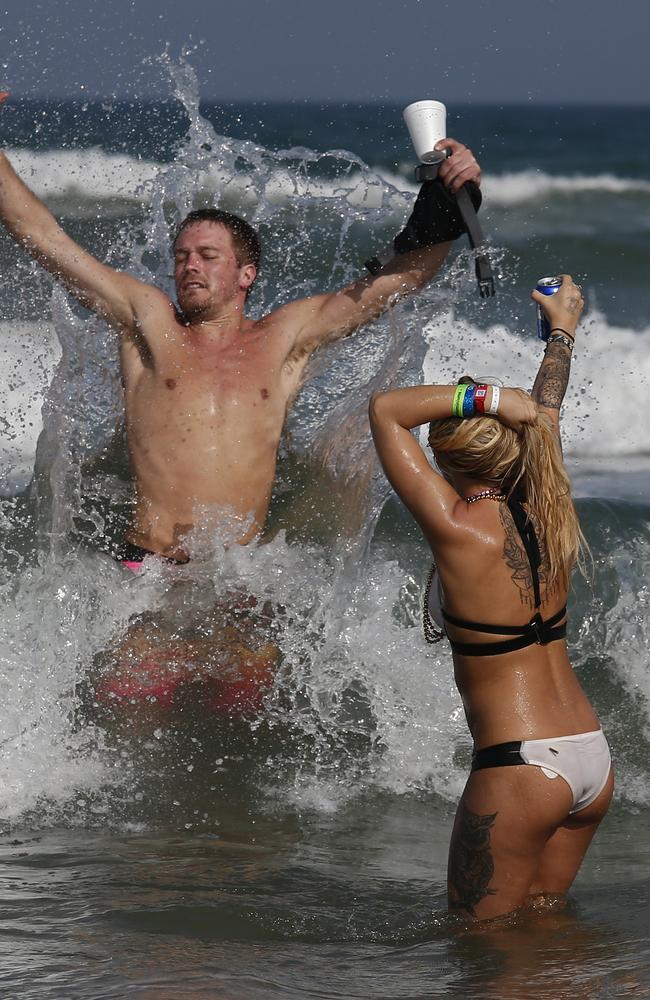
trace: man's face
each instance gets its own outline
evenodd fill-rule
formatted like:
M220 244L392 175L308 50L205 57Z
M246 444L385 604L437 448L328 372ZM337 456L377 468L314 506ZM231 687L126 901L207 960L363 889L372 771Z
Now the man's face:
M178 303L185 316L190 319L208 319L212 311L239 296L251 285L256 273L254 265L250 264L240 266L236 258L230 233L223 225L209 221L201 221L191 224L180 233L174 248L175 265L174 274Z

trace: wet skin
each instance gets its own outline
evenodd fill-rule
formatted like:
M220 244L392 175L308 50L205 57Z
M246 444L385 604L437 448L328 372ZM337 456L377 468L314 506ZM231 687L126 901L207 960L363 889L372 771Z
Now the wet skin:
M136 335L124 338L122 352L129 448L136 486L136 512L130 539L140 545L167 554L182 555L181 537L200 515L204 521L232 512L245 522L248 514L253 518L238 536L245 542L259 532L267 513L275 471L277 448L290 400L298 389L307 356L292 355L288 336L272 316L256 323L242 316L241 290L255 269L239 267L228 232L223 226L204 221L185 229L176 246L175 277L181 314L159 294L151 320L162 333L144 343Z

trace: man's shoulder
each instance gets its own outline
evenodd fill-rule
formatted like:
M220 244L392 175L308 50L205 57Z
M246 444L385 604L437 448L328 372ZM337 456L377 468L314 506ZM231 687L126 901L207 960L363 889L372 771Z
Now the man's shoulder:
M164 318L168 321L172 320L182 326L182 320L177 307L168 294L154 284L139 278L126 272L122 272L120 277L127 289L139 322L145 322L149 319L153 319L157 322Z
M276 335L283 334L292 343L303 328L313 319L320 305L329 296L325 294L298 298L277 307L261 317L257 322L261 331L267 331Z
M130 320L121 325L122 335L129 340L133 337L137 341L143 338L151 350L156 345L166 344L170 347L183 332L186 325L176 305L167 294L155 285L123 271L120 276L125 288L130 305Z
M121 280L131 289L133 293L148 301L153 305L160 305L175 308L171 299L165 292L152 282L143 279L129 272L118 272Z
M250 319L246 321L248 331L263 337L267 336L277 338L286 337L290 338L298 323L298 312L295 307L299 303L292 302L276 308L256 319Z
M286 373L291 372L293 377L295 371L302 368L308 355L298 345L298 335L302 324L293 307L294 302L274 310L256 319L248 322L243 332L250 338L251 347L255 354L265 356L273 369L279 364Z

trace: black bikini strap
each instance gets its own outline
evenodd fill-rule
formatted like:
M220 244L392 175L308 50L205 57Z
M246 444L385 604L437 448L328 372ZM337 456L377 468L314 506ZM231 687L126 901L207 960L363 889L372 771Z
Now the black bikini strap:
M520 636L525 634L531 627L538 615L525 625L510 626L498 625L477 622L461 619L451 615L443 609L441 609L444 620L450 624L473 631L483 632L487 634L510 635ZM566 605L543 623L549 627L553 627L566 615Z
M507 504L521 538L530 565L534 592L534 607L538 609L541 605L541 596L538 570L541 564L541 555L538 541L533 524L528 514L524 509L520 497L514 492L507 500Z
M473 752L471 770L473 771L481 769L514 765L524 765L526 762L521 754L522 741L510 741L485 747Z
M557 640L565 638L567 627L566 621L557 627L551 627L550 622L542 622L540 618L536 623L534 618L530 625L526 627L526 632L518 637L497 642L483 643L464 643L449 639L452 651L461 655L474 656L493 656L516 651L538 643L542 645L546 645ZM525 630L520 630L521 634Z

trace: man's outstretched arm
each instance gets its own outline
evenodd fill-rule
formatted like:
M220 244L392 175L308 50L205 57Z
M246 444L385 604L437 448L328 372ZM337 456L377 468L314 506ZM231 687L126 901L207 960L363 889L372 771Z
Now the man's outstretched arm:
M309 354L322 344L342 338L375 319L390 306L418 291L430 282L440 269L451 247L451 242L439 242L434 245L422 247L394 256L377 275L364 277L339 290L289 304L282 309L286 321L296 329L295 348ZM444 139L437 145L452 150L451 154L440 166L439 177L449 191L455 194L466 181L480 182L480 168L471 151L454 139Z
M61 228L55 218L46 206L24 183L18 176L4 153L0 151L0 219L9 233L21 246L70 291L73 296L86 307L96 312L113 325L120 328L132 327L134 318L133 297L141 283L130 276L119 273L98 261L74 242ZM8 96L0 94L0 104Z

